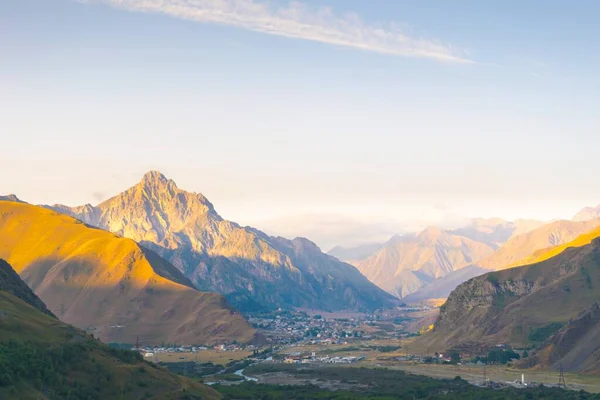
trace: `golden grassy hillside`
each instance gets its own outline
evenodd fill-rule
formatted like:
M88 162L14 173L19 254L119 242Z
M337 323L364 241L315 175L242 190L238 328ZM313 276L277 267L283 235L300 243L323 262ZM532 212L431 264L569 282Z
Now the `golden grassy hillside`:
M90 227L70 217L39 207L21 203L2 201L0 206L0 258L6 259L55 315L64 321L81 328L86 328L104 340L133 343L138 335L143 344L173 342L191 344L211 343L232 340L247 342L254 338L255 332L240 314L231 307L219 294L198 292L178 270L155 254L142 248L132 240L118 237L111 233Z
M600 237L600 228L596 228L579 236L574 240L562 245L546 249L540 250L522 260L517 264L522 265L528 265L538 263L547 260L560 254L570 247L581 247L589 244L596 238ZM593 221L597 226L598 220Z

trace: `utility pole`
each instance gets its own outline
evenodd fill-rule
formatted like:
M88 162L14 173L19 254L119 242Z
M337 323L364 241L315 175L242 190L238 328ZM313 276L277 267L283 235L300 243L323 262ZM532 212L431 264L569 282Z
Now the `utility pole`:
M558 387L561 388L566 389L567 387L565 380L563 367L561 363L560 367L559 371L560 371Z
M484 363L483 366L483 380L484 386L486 386L488 385L487 370L487 363Z

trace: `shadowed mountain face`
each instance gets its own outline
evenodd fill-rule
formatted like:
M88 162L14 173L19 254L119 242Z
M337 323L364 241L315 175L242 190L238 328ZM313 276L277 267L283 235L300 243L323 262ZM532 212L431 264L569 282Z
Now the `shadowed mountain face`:
M523 360L522 365L526 367L540 367L555 370L559 370L562 366L565 370L583 373L598 373L600 369L600 305L597 303L583 311L577 318L570 321L543 343L533 356L529 359Z
M4 260L0 259L0 291L4 291L20 299L31 306L48 315L54 318L54 315L48 310L46 306L20 278L10 265Z
M355 268L321 252L316 245L305 239L290 240L268 236L257 230L240 226L220 217L213 206L203 195L180 190L173 181L156 172L150 172L135 186L95 207L89 205L73 208L57 205L53 209L76 217L89 224L135 240L147 246L169 260L179 269L200 289L216 291L225 295L238 307L251 310L263 307L302 307L331 310L349 309L360 310L371 310L394 304L394 299L364 278Z
M109 232L87 226L75 219L43 208L21 203L2 201L0 205L0 256L8 261L21 277L61 320L79 327L89 329L105 341L134 343L137 336L146 343L175 342L193 344L211 343L235 340L246 342L253 340L255 333L241 315L218 294L198 292L181 272L153 252L140 246L132 240L120 238Z
M10 195L0 195L0 201L9 201L18 202L22 202L17 196L13 194L8 194Z
M390 293L402 298L443 277L491 254L494 250L491 246L436 228L430 228L416 235L408 235L396 237L391 240L379 251L359 264L358 269L371 281Z
M454 290L441 310L433 331L419 339L420 344L443 350L452 347L467 346L471 344L484 345L494 345L500 343L508 343L514 346L527 346L542 342L579 315L584 310L600 300L600 229L596 229L567 244L559 246L539 255L531 265L494 272L470 280Z
M44 304L27 286L7 263L0 259L0 365L2 369L2 383L0 387L0 399L41 399L100 398L139 399L149 392L158 398L181 399L197 398L216 399L221 398L214 390L201 384L173 374L144 362L138 353L112 349L80 330L59 321L49 312Z

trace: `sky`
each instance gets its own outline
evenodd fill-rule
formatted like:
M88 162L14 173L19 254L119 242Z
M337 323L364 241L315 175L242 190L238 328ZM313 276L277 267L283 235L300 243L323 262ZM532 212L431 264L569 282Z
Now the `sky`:
M533 218L546 220L568 218L584 206L600 204L596 157L600 142L600 24L599 1L508 0L502 1L307 0L294 2L274 0L5 0L0 3L0 193L14 193L31 203L95 204L135 184L147 170L160 170L182 188L206 194L223 217L276 234L312 237L324 250L337 244L348 246L387 239L390 235L430 225L454 226L471 217Z

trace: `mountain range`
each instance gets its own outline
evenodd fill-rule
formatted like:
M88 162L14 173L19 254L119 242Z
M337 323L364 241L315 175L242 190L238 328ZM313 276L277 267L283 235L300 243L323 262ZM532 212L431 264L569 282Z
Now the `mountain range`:
M599 205L595 207L586 207L584 208L575 215L572 219L574 221L585 221L600 218L600 205Z
M540 253L528 265L489 273L470 280L453 291L441 309L433 330L420 339L420 344L432 349L467 348L474 346L493 346L501 342L520 347L537 346L536 358L529 362L554 365L561 359L569 360L569 370L583 370L597 364L600 357L591 345L598 329L598 314L594 306L600 299L600 227L568 243Z
M57 398L104 398L135 399L144 398L179 399L200 398L209 400L221 398L219 394L210 388L195 381L171 374L166 370L144 362L139 354L128 350L115 350L84 332L58 320L4 260L0 260L0 364L2 371L0 390L0 398L25 400Z
M28 285L44 302L52 313L65 322L88 330L105 341L132 343L139 337L146 344L173 343L207 344L235 340L249 342L256 339L256 333L239 313L220 294L199 292L180 271L153 252L128 239L119 237L109 232L90 227L71 217L37 206L9 201L0 201L0 257L8 261Z
M254 228L244 227L222 218L205 196L179 189L175 182L154 171L146 174L138 184L96 206L88 205L73 207L61 205L49 206L52 210L72 216L88 224L134 240L165 258L181 271L198 289L224 294L239 310L250 311L287 307L333 310L351 310L368 311L396 304L396 299L367 280L356 268L322 252L314 243L302 238L290 240L279 237L272 237Z
M433 282L437 279L445 276L454 271L462 268L493 253L494 249L489 245L433 227L415 235L396 236L384 245L382 249L358 264L358 269L370 280L385 290L401 298L416 291L420 288Z
M600 225L600 219L577 221L560 220L549 223L531 220L519 220L515 222L508 222L501 219L474 219L467 226L452 230L442 230L433 226L417 234L408 234L394 237L371 255L354 262L362 273L385 290L401 298L406 302L414 302L437 298L444 298L461 283L484 273L530 263L537 253L568 242ZM340 256L357 252L358 248L341 251Z
M571 242L581 235L592 230L600 225L600 219L594 219L594 220L580 221L561 220L549 223L523 234L514 237L509 240L489 257L483 259L476 263L479 267L489 270L499 270L509 268L516 266L529 264L537 258L536 254L561 245Z
M541 225L537 228L527 232L515 235L489 256L426 285L405 297L405 302L413 302L439 298L445 298L460 284L470 279L494 270L500 270L528 264L535 260L539 253L543 253L552 248L570 242L580 235L600 226L600 219L578 222L563 220Z

